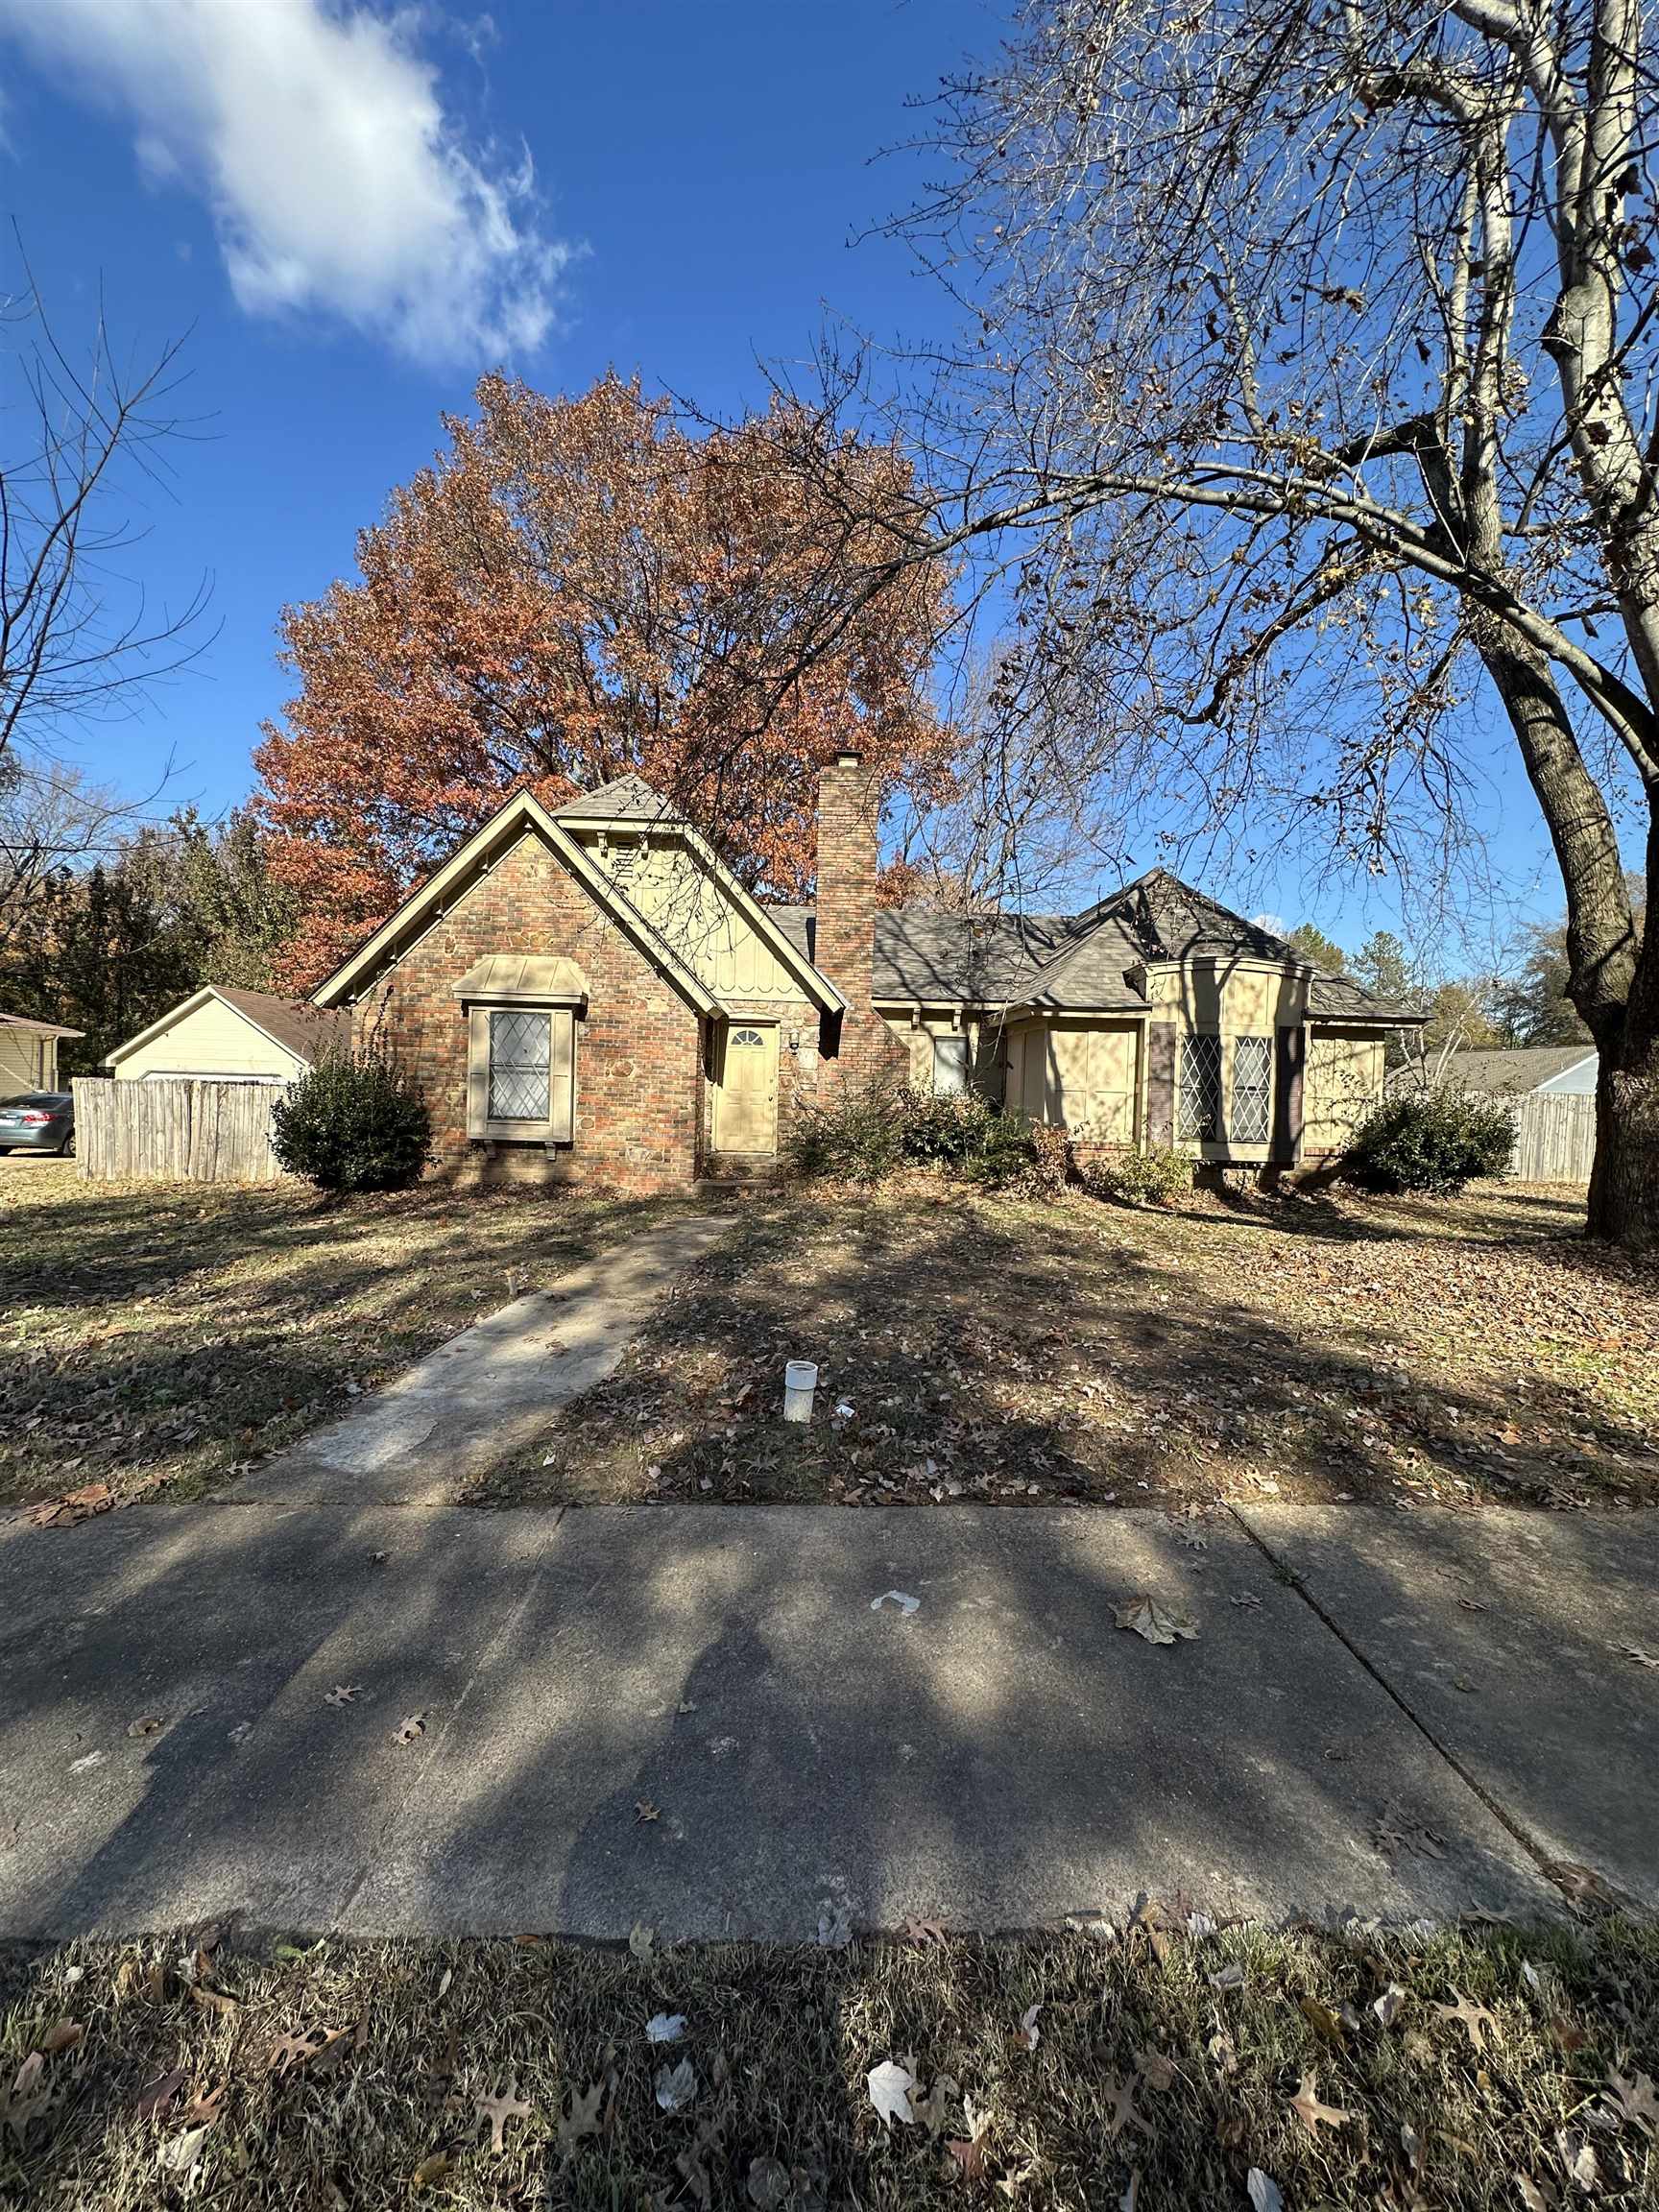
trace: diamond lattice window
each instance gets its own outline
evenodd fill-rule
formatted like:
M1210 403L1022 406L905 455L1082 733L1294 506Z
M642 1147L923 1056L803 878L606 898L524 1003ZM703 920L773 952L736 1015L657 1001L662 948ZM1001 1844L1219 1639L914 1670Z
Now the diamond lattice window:
M1217 1034L1188 1034L1182 1041L1177 1135L1185 1141L1213 1142L1219 1138L1221 1116L1221 1040Z
M490 1018L489 1114L492 1120L521 1120L540 1123L548 1120L550 1091L550 1022L547 1013L494 1011Z
M1269 1137L1271 1082L1273 1045L1270 1037L1239 1036L1234 1044L1231 1138L1236 1142L1249 1144L1265 1143Z

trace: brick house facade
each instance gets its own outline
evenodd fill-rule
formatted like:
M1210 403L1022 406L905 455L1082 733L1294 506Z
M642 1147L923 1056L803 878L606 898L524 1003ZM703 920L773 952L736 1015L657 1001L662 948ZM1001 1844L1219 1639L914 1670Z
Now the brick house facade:
M878 908L878 795L858 756L843 753L820 774L817 902L809 908L762 903L749 894L700 834L634 776L551 810L529 792L513 797L314 994L318 1006L350 1009L354 1044L386 1052L410 1073L432 1111L438 1171L665 1190L709 1174L755 1172L786 1152L803 1115L854 1084L892 1074L924 1088L981 1091L1015 1110L1066 1127L1078 1146L1177 1144L1205 1159L1257 1166L1288 1166L1339 1149L1356 1117L1381 1090L1386 1025L1417 1019L1385 1009L1346 979L1318 974L1288 946L1159 870L1071 918Z

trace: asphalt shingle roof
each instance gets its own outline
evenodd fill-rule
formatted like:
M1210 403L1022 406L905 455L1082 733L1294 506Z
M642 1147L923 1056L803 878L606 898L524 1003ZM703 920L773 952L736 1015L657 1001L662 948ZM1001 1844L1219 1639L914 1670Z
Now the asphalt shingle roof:
M1445 1071L1447 1081L1474 1091L1510 1094L1527 1093L1597 1054L1594 1043L1585 1043L1562 1046L1462 1051L1450 1057Z
M555 818L616 821L667 820L674 817L668 802L632 772L581 795L553 809Z
M313 1005L241 987L214 986L217 996L247 1016L276 1042L309 1063L314 1063L331 1046L349 1049L350 1035L349 1009L323 1010Z
M876 918L874 985L878 998L997 1005L1035 1003L1059 1009L1141 1013L1149 1003L1131 976L1145 961L1248 957L1303 964L1290 943L1244 919L1163 870L1154 871L1075 917L1026 915L960 916L909 907L879 909ZM1418 1017L1386 1007L1351 979L1316 972L1310 989L1310 1013L1328 1020L1415 1021ZM807 957L813 957L813 909L778 905L771 914Z

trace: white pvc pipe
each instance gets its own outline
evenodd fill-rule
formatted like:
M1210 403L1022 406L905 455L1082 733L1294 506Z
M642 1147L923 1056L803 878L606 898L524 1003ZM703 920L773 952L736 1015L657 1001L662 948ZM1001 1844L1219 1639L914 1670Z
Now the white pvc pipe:
M802 1423L810 1422L819 1369L814 1362L803 1360L791 1360L786 1363L784 1377L783 1417L787 1421Z

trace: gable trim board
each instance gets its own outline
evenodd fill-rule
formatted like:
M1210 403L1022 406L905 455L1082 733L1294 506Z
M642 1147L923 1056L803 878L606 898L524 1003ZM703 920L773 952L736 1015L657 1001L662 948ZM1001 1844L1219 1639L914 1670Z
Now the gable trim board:
M333 1008L361 995L387 963L405 954L444 916L445 899L460 892L530 831L539 834L603 911L610 913L644 955L658 965L693 1010L706 1017L719 1017L721 1005L691 968L606 872L596 865L570 829L587 823L588 817L570 817L570 828L530 792L520 792L508 801L452 857L407 899L356 953L339 967L312 995L316 1005ZM660 832L686 845L712 874L717 884L822 1012L844 1011L843 996L805 958L693 830L664 818ZM617 822L594 818L594 830L615 830Z

